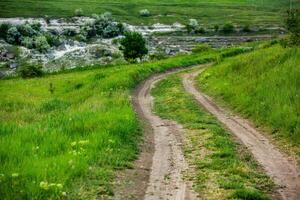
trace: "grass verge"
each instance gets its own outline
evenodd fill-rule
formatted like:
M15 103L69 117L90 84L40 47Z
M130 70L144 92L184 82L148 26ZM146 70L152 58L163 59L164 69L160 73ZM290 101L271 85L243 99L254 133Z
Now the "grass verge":
M244 117L249 118L257 125L263 128L273 136L275 142L285 149L293 154L297 153L298 161L300 156L300 81L300 48L282 48L279 44L268 48L259 50L232 58L227 59L223 62L208 69L197 78L197 85L206 93L213 97L222 104L243 115Z
M169 77L157 84L152 93L155 98L155 111L163 118L174 120L183 125L185 130L184 136L185 138L184 147L185 155L192 170L188 172L187 177L194 182L194 188L199 194L202 199L251 199L262 200L269 199L268 195L274 186L272 182L264 173L247 150L246 150L236 142L232 135L222 128L215 118L202 109L192 97L186 93L182 85L180 74L176 74Z

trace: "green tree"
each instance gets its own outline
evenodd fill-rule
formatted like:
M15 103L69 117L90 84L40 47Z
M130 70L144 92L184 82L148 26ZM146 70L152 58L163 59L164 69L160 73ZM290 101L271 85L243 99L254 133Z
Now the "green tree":
M135 60L138 58L142 59L141 58L148 53L148 50L146 46L146 41L140 33L134 32L126 32L125 34L125 38L123 38L120 42L121 46L120 50L123 52L125 60Z
M291 45L299 45L300 43L300 10L298 9L291 9L287 11L287 16L285 20L286 27L290 34L289 39L290 46Z

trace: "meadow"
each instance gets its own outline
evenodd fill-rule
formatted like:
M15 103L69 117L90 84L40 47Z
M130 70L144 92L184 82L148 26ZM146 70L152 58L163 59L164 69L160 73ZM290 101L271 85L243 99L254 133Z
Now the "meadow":
M200 195L201 199L246 199L265 200L269 199L268 193L271 193L274 185L271 180L267 177L249 152L239 144L231 134L226 131L216 118L200 107L191 95L187 94L182 84L182 76L186 71L169 77L158 83L151 93L155 99L155 112L163 118L174 120L184 126L184 135L185 141L183 147L184 152L190 166L186 178L193 181L195 190Z
M224 106L228 106L235 111L252 120L258 126L265 130L273 136L274 142L278 143L286 150L297 154L299 161L300 149L300 92L300 84L299 80L300 74L300 48L282 48L279 44L268 48L259 50L234 57L227 60L208 69L197 78L197 84L201 90L212 96Z
M138 146L141 140L142 132L140 124L131 105L130 92L140 81L145 79L154 73L177 67L183 67L213 61L219 56L219 52L214 51L201 54L187 55L150 63L137 64L109 67L102 67L86 70L78 70L51 75L46 75L40 78L26 79L16 78L5 80L0 80L0 170L0 199L91 199L112 196L115 173L119 169L131 167L132 161L136 159L139 151Z
M188 19L195 18L203 25L212 27L216 24L222 25L228 22L234 23L240 25L254 25L275 26L282 25L282 17L285 13L285 10L289 8L289 2L285 0L215 0L211 1L205 0L175 0L171 1L165 0L128 0L124 1L114 0L109 1L101 0L63 0L59 1L55 0L5 0L0 0L0 17L42 17L46 15L53 17L69 17L74 16L74 10L82 8L83 14L88 16L94 13L98 14L109 11L119 20L123 22L128 22L134 24L144 24L163 23L172 24L175 22L187 23ZM140 17L139 11L143 9L147 9L151 12L151 17ZM294 7L300 7L300 1L292 1Z

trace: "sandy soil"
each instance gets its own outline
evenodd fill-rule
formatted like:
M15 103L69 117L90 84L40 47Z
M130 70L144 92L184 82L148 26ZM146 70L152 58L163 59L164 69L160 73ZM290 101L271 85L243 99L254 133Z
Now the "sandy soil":
M255 158L262 166L270 177L272 177L276 184L280 185L278 192L283 200L300 200L300 169L295 160L289 159L289 157L281 152L273 145L270 142L261 132L253 127L250 122L236 115L231 114L228 110L221 108L213 102L213 100L194 87L193 79L204 70L202 69L189 74L186 74L183 79L183 84L187 92L193 95L198 102L208 111L211 113L221 122L251 151Z

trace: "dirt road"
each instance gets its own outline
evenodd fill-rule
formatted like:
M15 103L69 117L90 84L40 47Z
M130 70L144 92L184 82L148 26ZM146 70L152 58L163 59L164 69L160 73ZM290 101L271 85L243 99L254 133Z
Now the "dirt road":
M186 91L193 95L198 102L208 111L211 113L222 123L251 151L255 158L264 168L269 176L270 176L274 179L275 183L281 186L278 191L283 200L300 200L300 170L295 161L291 160L270 143L268 139L260 132L253 127L248 121L236 115L232 115L229 111L219 107L207 96L195 88L193 81L196 76L204 70L200 69L192 73L186 74L183 79L183 84Z
M136 96L136 108L142 115L143 120L144 120L150 124L154 135L154 141L155 149L152 161L152 165L148 185L144 199L147 200L156 200L160 199L169 200L191 200L196 199L196 194L192 191L190 183L186 182L183 178L183 174L188 166L184 158L181 148L181 135L182 127L174 122L167 120L163 120L152 112L153 100L150 94L150 92L157 82L172 73L180 70L178 70L154 76L146 81L139 89Z

